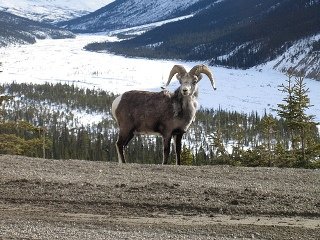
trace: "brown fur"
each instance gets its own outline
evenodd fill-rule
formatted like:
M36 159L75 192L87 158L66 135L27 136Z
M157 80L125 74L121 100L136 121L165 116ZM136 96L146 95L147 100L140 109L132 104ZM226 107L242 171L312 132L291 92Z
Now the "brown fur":
M164 139L164 144L166 145L170 144L171 136L182 138L183 133L185 133L194 118L195 112L194 103L190 103L193 105L188 105L189 100L186 100L187 103L183 103L183 98L189 98L189 96L182 96L179 89L177 89L174 94L167 91L157 92L135 91L130 91L123 94L115 113L119 125L120 131L117 146L119 149L121 155L121 162L125 162L124 156L122 155L123 149L129 142L135 134L159 133ZM168 153L164 153L164 158L163 163L166 164L168 160L169 151ZM180 164L180 154L177 158L177 164Z

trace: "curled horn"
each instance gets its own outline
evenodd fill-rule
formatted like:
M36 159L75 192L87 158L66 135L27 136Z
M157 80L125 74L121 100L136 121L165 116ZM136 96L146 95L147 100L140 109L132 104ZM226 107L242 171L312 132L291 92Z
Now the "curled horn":
M175 74L178 74L177 77L179 79L187 73L187 72L183 66L179 65L175 65L170 72L168 80L166 84L166 86L168 86L172 78Z
M216 90L215 81L212 75L212 74L209 69L206 65L197 65L193 67L189 72L190 75L194 75L198 77L198 81L199 81L203 78L202 77L201 73L206 74L209 79L210 79L211 83L212 86L214 90Z

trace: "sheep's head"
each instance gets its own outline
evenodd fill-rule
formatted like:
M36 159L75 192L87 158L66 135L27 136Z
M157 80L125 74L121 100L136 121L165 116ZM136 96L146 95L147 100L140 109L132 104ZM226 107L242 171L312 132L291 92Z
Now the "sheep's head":
M214 90L216 90L215 83L215 82L211 73L208 67L204 65L197 65L192 68L188 73L183 66L179 65L175 65L172 69L169 76L166 86L168 86L170 82L174 75L176 75L176 76L179 81L181 85L180 90L181 88L181 93L185 96L192 95L197 89L197 84L202 78L202 73L207 75L211 82L211 84Z

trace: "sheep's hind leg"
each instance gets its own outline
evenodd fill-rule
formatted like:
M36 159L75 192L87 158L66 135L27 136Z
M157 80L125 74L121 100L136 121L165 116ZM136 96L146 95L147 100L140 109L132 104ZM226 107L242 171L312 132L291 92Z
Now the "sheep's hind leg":
M127 132L129 133L124 134L124 133L120 131L116 145L116 147L118 155L118 159L119 163L126 163L126 158L125 160L124 152L125 148L133 137L134 135L132 131Z

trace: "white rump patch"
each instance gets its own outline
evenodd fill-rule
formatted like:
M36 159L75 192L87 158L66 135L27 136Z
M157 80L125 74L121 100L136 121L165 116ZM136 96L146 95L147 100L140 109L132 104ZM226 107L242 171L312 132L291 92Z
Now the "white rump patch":
M113 101L112 106L112 114L116 121L118 122L116 115L116 109L117 109L122 97L122 95L119 96Z

